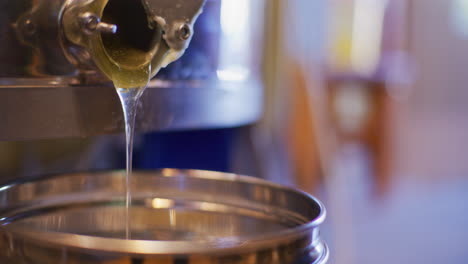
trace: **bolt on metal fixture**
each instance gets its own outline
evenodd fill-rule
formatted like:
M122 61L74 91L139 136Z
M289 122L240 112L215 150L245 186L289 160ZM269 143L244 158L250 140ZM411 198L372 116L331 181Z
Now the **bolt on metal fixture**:
M82 28L85 33L90 35L96 33L114 34L116 33L118 29L117 25L101 22L101 19L96 15L90 12L87 12L80 15L80 21Z

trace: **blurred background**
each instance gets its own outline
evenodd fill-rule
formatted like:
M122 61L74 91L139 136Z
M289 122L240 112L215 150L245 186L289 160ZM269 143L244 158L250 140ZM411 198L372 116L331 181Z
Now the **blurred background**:
M265 94L263 119L254 125L233 128L163 133L138 134L135 145L135 165L139 170L169 167L203 169L233 172L257 176L305 190L320 198L327 205L328 217L322 232L331 247L331 264L412 263L467 263L468 219L468 91L465 87L468 80L468 0L268 0L264 14L265 28L263 45ZM124 168L124 139L122 135L106 135L89 138L7 142L0 143L0 173L4 179L26 176L31 177L65 172ZM251 0L238 0L226 10L241 15Z
M467 263L468 255L465 246L468 239L467 214L468 188L466 148L467 141L467 83L468 0L336 0L322 1L296 0L281 4L280 10L287 10L283 16L283 31L287 38L282 38L283 48L288 57L276 71L283 72L277 90L287 95L279 99L291 112L282 120L290 120L289 126L277 125L287 144L296 183L322 198L327 205L329 218L324 233L332 243L332 263Z

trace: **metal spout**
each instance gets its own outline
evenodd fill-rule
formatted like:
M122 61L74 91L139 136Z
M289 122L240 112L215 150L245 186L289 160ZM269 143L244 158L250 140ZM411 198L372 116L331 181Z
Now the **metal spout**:
M188 46L193 34L193 25L201 11L205 0L96 0L92 1L72 1L65 9L62 21L65 35L68 40L91 54L88 58L92 60L104 74L111 78L113 72L123 69L128 70L135 69L150 64L153 76L163 67L180 57ZM82 57L77 59L79 63L90 63L81 61Z

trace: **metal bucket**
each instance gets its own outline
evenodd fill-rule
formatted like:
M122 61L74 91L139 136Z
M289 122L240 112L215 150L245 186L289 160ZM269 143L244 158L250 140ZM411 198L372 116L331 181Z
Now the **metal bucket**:
M325 210L322 204L310 195L261 180L237 175L203 171L186 171L166 169L158 171L133 173L131 187L133 193L132 206L127 216L125 205L125 179L123 171L63 175L35 181L10 185L0 188L0 263L109 263L155 263L162 264L170 263L213 264L217 263L320 264L327 262L328 249L319 236L319 226L325 218ZM130 226L130 239L126 239L126 225Z

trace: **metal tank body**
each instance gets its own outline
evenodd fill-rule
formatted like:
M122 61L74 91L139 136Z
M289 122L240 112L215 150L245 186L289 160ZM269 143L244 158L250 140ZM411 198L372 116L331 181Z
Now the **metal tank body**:
M63 31L63 11L65 4L72 4L81 0L42 0L38 1L18 0L0 0L0 30L1 34L0 53L0 141L68 137L78 137L119 132L123 129L123 119L119 102L111 83L96 69L87 51L69 43ZM260 76L262 28L264 1L252 1L243 12L230 14L228 1L208 0L205 5L203 12L195 26L192 42L184 56L160 72L143 96L137 122L137 131L153 131L229 127L252 123L260 117L262 109L262 88Z

